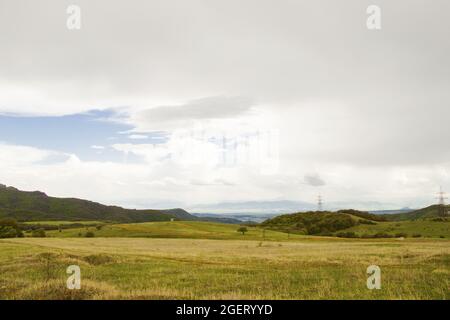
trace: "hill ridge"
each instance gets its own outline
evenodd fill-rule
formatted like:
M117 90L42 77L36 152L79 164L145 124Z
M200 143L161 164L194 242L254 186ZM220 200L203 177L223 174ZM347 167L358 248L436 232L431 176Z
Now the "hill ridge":
M74 221L79 220L96 220L118 222L142 222L180 220L198 220L198 218L190 214L182 208L167 209L147 209L143 210L133 209L126 209L119 206L111 205L106 205L89 200L74 198L75 197L66 198L52 197L40 191L23 191L13 187L0 184L0 218L13 218L19 221L62 220Z

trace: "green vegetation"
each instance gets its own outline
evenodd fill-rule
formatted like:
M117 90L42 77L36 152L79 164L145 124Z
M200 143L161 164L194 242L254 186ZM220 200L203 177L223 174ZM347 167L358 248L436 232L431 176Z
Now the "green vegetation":
M302 239L306 237L298 235L292 235L288 238L287 234L282 232L265 230L255 227L246 227L245 238L240 233L236 232L236 225L207 222L185 221L174 221L172 222L154 222L142 223L105 225L99 231L94 227L69 229L65 229L60 232L56 230L47 232L48 237L58 237L67 238L84 236L87 230L95 233L95 237L121 237L144 238L180 238L203 239L216 239L231 240L235 239L256 240L270 240L283 241L291 239Z
M347 214L364 219L366 219L361 221L384 221L388 220L384 217L386 216L373 214L367 212L356 210L350 209L346 209L344 210L340 210L336 212L338 213L342 213Z
M428 215L424 218L412 220L389 221L363 212L352 210L342 210L335 213L331 212L309 212L292 214L279 216L264 222L261 225L269 229L300 234L336 236L342 238L381 238L404 237L421 237L450 238L450 218ZM430 215L430 210L423 210L422 213L426 212ZM414 212L412 216L417 216Z
M243 235L245 235L245 233L249 230L245 227L241 227L237 229L237 232L239 232Z
M309 237L287 242L232 240L111 238L29 238L0 240L0 299L448 299L450 285L450 240L407 239L402 241L396 239L382 240L343 240ZM73 264L81 266L82 275L81 290L66 290L66 268ZM366 268L374 264L380 266L382 273L382 290L368 290L366 286ZM234 226L233 232L243 239Z
M87 220L73 221L64 221L60 220L60 221L56 220L52 221L53 220L49 220L47 221L30 221L20 223L23 225L44 226L54 226L56 227L69 225L70 226L75 225L90 226L99 224L103 224L105 222L99 221L91 221Z
M437 221L427 220L418 220L414 221L381 222L374 225L359 224L343 231L347 232L353 232L358 236L363 237L367 237L371 235L381 234L385 234L389 236L402 237L411 237L414 235L420 235L424 237L431 237L438 238L442 236L450 239L450 220Z
M46 237L46 234L44 229L37 229L32 231L32 237Z
M12 187L2 187L0 190L0 218L13 218L19 221L60 220L68 221L87 220L125 222L167 221L172 219L183 220L196 220L198 219L181 209L161 210L132 210L114 206L108 206L90 201L71 198L60 198L50 197L43 193L38 191L34 192L26 192L18 190Z
M330 235L332 232L344 229L357 225L359 220L360 219L345 213L321 212L303 212L293 214L281 215L265 221L260 225L266 228L291 233L315 235Z
M105 223L95 221L91 222L82 221L78 222L60 221L38 221L36 222L27 222L19 224L20 228L26 233L33 232L40 229L47 231L52 230L57 230L61 232L63 229L84 228L92 226L96 228L101 228Z
M255 226L207 222L180 209L168 210L129 210L77 199L62 199L49 197L39 192L23 192L13 188L0 188L0 239L0 299L448 299L450 283L450 218L443 215L439 207L433 206L413 212L394 215L376 215L354 210L343 210L336 212L310 212L281 215ZM76 264L82 269L82 290L66 290L66 267ZM382 274L382 290L368 290L366 286L366 268L373 264L381 266ZM18 224L11 216L23 222Z
M0 219L0 238L10 238L23 237L23 234L17 222L13 219Z
M434 218L444 216L450 211L450 206L445 206L433 205L428 207L410 212L399 213L395 214L385 214L381 216L390 221L415 220L421 219Z

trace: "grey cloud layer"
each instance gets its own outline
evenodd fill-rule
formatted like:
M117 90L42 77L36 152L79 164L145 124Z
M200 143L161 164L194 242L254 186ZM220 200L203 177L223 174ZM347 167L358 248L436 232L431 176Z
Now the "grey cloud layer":
M77 0L82 12L82 30L70 32L66 28L66 8L72 1L40 0L0 0L0 112L47 114L65 114L121 106L128 106L129 121L144 132L188 126L190 121L210 119L233 120L263 111L270 115L261 124L280 130L280 153L282 169L313 186L329 180L335 172L323 174L319 168L324 164L330 167L350 166L362 168L357 174L371 185L368 171L375 167L383 171L412 168L442 172L440 179L431 173L422 179L431 185L438 182L449 183L450 135L450 61L449 20L450 4L449 0L377 0L382 12L382 31L366 30L366 8L374 1L358 0L304 0L169 0L135 1ZM303 175L317 170L321 176Z
M238 117L244 114L248 114L254 103L250 99L242 97L208 97L191 101L185 104L174 106L161 106L138 112L135 116L143 122L147 122L151 124L166 125L175 122L194 120L219 119L224 118L231 118Z

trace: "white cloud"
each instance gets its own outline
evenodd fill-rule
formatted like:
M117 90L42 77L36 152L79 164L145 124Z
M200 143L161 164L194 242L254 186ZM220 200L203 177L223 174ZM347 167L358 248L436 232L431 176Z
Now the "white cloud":
M3 166L7 166L16 167L24 165L29 165L44 161L53 155L58 153L46 150L42 150L37 148L25 146L20 146L4 144L0 143L0 164Z
M311 173L307 162L298 161L296 166L284 167L277 175L261 175L259 171L251 166L218 167L199 164L182 165L165 156L169 149L155 150L150 146L127 145L115 146L119 150L145 156L145 163L120 163L89 161L82 161L74 155L66 156L63 160L56 162L45 162L46 157L56 152L21 146L0 145L0 182L27 190L42 190L50 195L67 197L71 196L133 207L167 207L171 204L186 207L194 207L200 204L212 204L221 202L254 200L259 201L294 199L315 203L318 188L305 185L302 178ZM390 167L385 168L321 164L316 167L321 174L320 178L327 181L326 187L321 187L325 202L360 202L360 208L369 203L379 202L378 207L383 207L382 203L391 203L403 206L416 206L431 203L437 185L450 182L450 163L432 167L426 166Z
M342 3L330 0L310 1L201 1L138 1L131 6L122 2L80 0L84 27L78 32L67 32L64 21L66 4L48 0L30 3L23 0L3 0L0 12L0 71L0 112L40 115L65 115L96 109L121 107L120 120L134 127L125 133L131 140L152 138L155 131L164 133L165 137L156 144L118 143L111 145L114 150L140 157L145 163L85 162L73 156L62 155L63 161L47 163L56 152L22 146L0 145L1 177L29 189L28 185L69 196L81 194L88 198L141 203L150 197L156 201L209 202L227 200L277 198L314 201L319 186L325 198L353 200L389 199L400 206L410 200L424 203L440 183L449 190L449 151L444 142L450 139L447 120L450 116L449 66L450 42L444 41L450 28L450 1L436 0L424 7L422 0L383 1L380 5L387 16L381 31L371 32L365 29L366 5L357 0ZM238 164L228 165L232 147L208 140L226 137L231 142L257 132L278 132L277 170L261 174L261 154L242 147L246 142L240 139L235 147L241 151ZM91 146L100 151L102 146Z

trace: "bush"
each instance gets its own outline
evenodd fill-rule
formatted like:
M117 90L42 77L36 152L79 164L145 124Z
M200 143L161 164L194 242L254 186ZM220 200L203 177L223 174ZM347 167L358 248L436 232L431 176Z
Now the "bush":
M395 236L397 238L405 238L409 236L405 233L396 233Z
M32 231L32 237L46 237L46 234L44 229L37 229Z
M12 219L4 219L0 220L0 238L9 238L22 237L24 236L22 231L19 226L16 220Z
M394 236L390 234L381 232L380 233L376 233L374 236L374 238L393 238Z
M417 234L413 234L412 237L415 238L419 238L423 236L421 234L415 233Z
M95 236L94 232L90 231L89 231L85 233L85 237L87 238L91 238L95 237Z
M337 237L344 238L357 238L358 236L353 232L340 232L336 234Z

